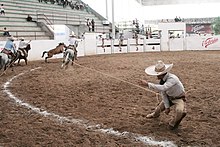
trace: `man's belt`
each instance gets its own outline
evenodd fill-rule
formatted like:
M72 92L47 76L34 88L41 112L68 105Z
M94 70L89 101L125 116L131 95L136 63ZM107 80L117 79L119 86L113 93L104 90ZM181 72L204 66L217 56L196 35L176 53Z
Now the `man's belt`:
M176 97L168 96L169 101L170 100L183 99L185 98L185 95L183 95Z

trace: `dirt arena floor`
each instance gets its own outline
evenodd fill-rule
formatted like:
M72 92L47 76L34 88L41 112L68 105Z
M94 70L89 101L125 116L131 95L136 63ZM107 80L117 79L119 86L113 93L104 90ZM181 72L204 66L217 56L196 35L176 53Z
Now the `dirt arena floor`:
M43 60L29 62L26 67L22 61L22 66L18 66L14 67L14 71L8 70L6 75L0 77L1 90L0 95L0 146L9 147L55 146L64 147L77 146L84 147L119 147L165 146L167 141L172 141L166 146L172 146L172 143L177 146L205 146L216 147L220 145L220 78L219 70L220 68L220 51L185 51L181 52L136 53L80 57L76 63L82 65L79 66L75 64L64 70L60 68L61 63L61 59L49 59L49 63L45 64ZM173 115L173 108L168 116L162 113L159 119L147 119L146 115L152 112L157 104L158 100L153 92L141 88L137 85L140 79L145 79L152 82L159 82L155 77L147 76L144 71L145 68L156 63L158 60L162 60L166 63L175 63L171 72L179 76L184 85L187 92L187 107L188 113L178 130L172 131L166 127ZM153 140L141 140L140 137L148 137ZM11 82L5 87L7 81Z

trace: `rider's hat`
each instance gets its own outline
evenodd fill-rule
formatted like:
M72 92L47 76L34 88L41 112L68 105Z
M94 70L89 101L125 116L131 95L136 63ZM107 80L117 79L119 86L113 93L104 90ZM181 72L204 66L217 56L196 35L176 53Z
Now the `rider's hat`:
M172 69L173 65L174 64L164 64L163 61L159 60L156 64L157 65L153 65L145 69L145 71L148 75L157 76L161 75L168 72Z
M21 37L20 40L24 40L24 37Z
M76 37L75 33L74 32L70 32L72 33L68 36L71 37Z

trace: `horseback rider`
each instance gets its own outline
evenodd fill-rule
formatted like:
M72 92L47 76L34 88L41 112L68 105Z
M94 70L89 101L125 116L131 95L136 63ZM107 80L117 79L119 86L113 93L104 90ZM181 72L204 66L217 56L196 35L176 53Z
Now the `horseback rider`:
M16 38L15 39L12 35L11 37L9 37L5 45L3 51L2 49L2 53L3 53L7 54L10 59L14 59L16 56L17 51L16 48L16 43L15 45L14 41Z
M31 41L31 40L28 42L23 41L25 40L23 36L22 38L21 36L18 49L21 50L24 56L27 57L28 55L27 51L25 50Z
M74 33L73 31L69 36L70 37L68 41L69 41L69 46L68 47L69 49L73 49L74 51L74 57L77 61L77 54L78 50L77 52L78 41L75 34Z

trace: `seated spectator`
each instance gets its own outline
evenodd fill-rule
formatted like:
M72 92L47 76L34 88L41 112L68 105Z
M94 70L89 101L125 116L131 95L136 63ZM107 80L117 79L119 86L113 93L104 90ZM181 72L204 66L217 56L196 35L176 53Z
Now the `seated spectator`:
M4 4L1 4L0 11L0 13L1 15L5 15Z
M87 5L86 3L85 8L88 13L92 13L90 11L90 8L88 4Z
M176 16L174 20L176 22L180 21L179 20L177 16Z
M31 15L30 17L29 13L26 19L28 21L33 21Z
M183 21L182 20L179 16L178 21L179 22Z
M50 0L51 4L55 4L55 0Z
M93 18L91 21L92 32L96 31L95 30L95 22Z
M11 36L9 32L9 30L7 30L6 26L3 30L3 36Z

